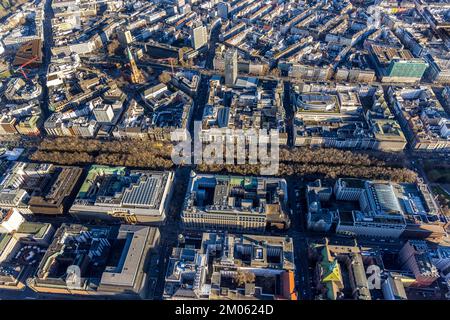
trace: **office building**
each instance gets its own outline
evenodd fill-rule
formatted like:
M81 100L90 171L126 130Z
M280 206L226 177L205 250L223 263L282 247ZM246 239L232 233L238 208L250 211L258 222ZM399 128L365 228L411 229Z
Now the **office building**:
M112 121L114 117L114 112L112 106L108 104L102 104L95 106L93 110L93 113L98 123L103 124L111 124Z
M15 209L10 209L6 210L1 210L0 213L0 233L11 233L18 230L20 226L25 220L23 216Z
M208 32L206 27L204 26L200 26L193 28L191 34L191 44L195 51L205 46L208 42Z
M50 214L50 215L67 213L71 203L70 202L77 191L76 187L84 169L77 167L68 167L54 166L51 174L46 177L46 182L42 185L41 189L33 193L28 203L30 211L34 214Z
M419 82L427 69L429 65L423 58L414 58L410 51L405 49L399 49L373 44L370 48L371 57L376 67L378 76L382 82Z
M103 293L109 293L115 296L126 296L133 294L142 298L146 298L147 293L147 265L149 256L158 245L160 238L159 229L151 227L132 225L121 225L116 238L114 242L125 243L121 249L115 247L113 242L112 250L119 250L111 253L116 254L120 254L120 259L115 263L108 263L104 271L101 276L98 292Z
M359 210L353 210L350 212L340 212L339 217L339 222L337 228L338 233L350 232L359 235L363 235L375 237L393 237L397 238L402 234L406 227L406 222L398 200L392 185L388 183L383 183L366 181L359 197ZM348 190L342 183L336 188L343 194L351 194L353 190Z
M333 193L333 188L329 186L322 185L321 179L314 182L308 184L306 189L307 195L306 194L308 212L307 215L307 226L309 230L321 232L328 232L332 227L335 223L338 217L338 209L335 210L327 208L322 208L321 202L325 202L329 201Z
M423 152L450 152L450 141L448 133L448 119L450 119L450 115L442 105L434 93L432 88L428 86L424 86L408 88L397 86L390 86L388 89L388 100L397 119L409 143L410 147L416 151ZM443 91L445 96L445 88Z
M218 16L223 19L228 19L228 15L230 11L231 6L230 5L228 2L220 2L217 4L217 8Z
M406 295L405 287L402 281L402 277L399 276L390 272L386 275L386 278L381 280L382 281L381 285L383 294L383 298L386 300L408 300L407 293Z
M225 84L228 86L233 86L235 83L238 75L237 50L231 49L225 53Z
M287 198L287 186L285 180L277 178L255 177L225 176L192 173L187 192L182 214L182 220L185 227L197 229L207 229L244 230L258 232L264 231L266 227L272 226L281 229L289 227L290 222L286 212Z
M130 30L122 29L118 29L117 34L120 45L124 48L126 48L131 42L132 44L133 38Z
M85 226L77 224L63 224L56 232L52 242L46 252L39 265L35 275L29 282L30 288L37 292L48 293L91 295L123 298L127 297L138 298L146 298L147 278L146 262L159 243L160 231L156 228L142 226L124 225L118 227L96 226ZM75 278L71 271L75 269Z
M412 272L416 280L413 286L425 287L429 286L439 278L439 274L438 270L431 260L428 251L428 247L424 241L410 240L405 243L405 244L399 253L399 257L402 268Z
M285 237L225 234L213 233L204 233L198 237L180 235L183 241L172 251L165 278L164 298L172 300L196 299L209 300L227 299L232 300L297 300L297 294L295 288L294 274L295 270L293 240L289 237Z
M86 219L95 219L123 221L129 223L159 223L165 220L166 211L169 205L174 175L171 171L164 172L140 170L129 170L124 167L110 167L97 165L93 165L89 170L88 174L79 191L72 206L69 211L69 213L79 218Z

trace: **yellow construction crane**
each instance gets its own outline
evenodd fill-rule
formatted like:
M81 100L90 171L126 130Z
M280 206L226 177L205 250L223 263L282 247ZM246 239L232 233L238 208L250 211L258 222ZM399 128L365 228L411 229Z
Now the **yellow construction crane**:
M171 74L173 77L174 73L174 63L177 59L172 57L170 58L165 58L157 59L157 61L169 61L171 68Z

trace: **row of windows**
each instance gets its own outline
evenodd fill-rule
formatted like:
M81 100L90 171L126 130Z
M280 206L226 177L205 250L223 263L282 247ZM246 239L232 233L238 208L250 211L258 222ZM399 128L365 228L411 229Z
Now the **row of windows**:
M218 215L199 214L191 213L184 213L183 218L183 219L190 218L194 219L215 220L220 220L241 221L246 221L261 222L265 222L265 217L252 217L238 216Z
M247 226L252 225L265 225L265 221L247 222L240 222L234 221L214 220L209 220L189 219L183 219L183 222L186 223L199 223L215 225L216 224L238 225L243 225Z

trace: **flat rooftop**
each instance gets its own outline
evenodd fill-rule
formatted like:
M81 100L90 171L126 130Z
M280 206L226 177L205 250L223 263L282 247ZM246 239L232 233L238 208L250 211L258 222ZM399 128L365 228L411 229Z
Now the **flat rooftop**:
M143 272L143 265L148 251L154 244L158 235L158 229L143 226L129 225L122 225L116 238L125 240L125 244L122 251L120 258L116 266L107 266L105 271L102 275L100 285L134 287L138 276L139 272Z

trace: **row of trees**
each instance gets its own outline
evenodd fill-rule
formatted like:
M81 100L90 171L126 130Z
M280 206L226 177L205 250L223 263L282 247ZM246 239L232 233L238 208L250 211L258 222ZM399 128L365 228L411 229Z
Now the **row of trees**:
M285 163L280 163L277 176L302 176L312 178L329 178L334 179L340 177L348 177L361 178L375 180L388 180L396 182L414 182L417 177L416 173L408 169L378 166L363 166L341 165L325 165ZM197 171L202 172L206 172L227 174L250 175L261 175L260 166L256 165L212 165L202 164L197 166Z
M310 148L292 148L294 149L281 148L279 156L280 162L278 173L279 176L290 176L294 175L303 176L314 178L321 177L334 179L340 177L357 177L376 180L389 180L397 182L414 182L417 177L416 173L410 170L405 168L405 158L400 154L376 152L355 152L329 148L312 149ZM258 165L228 165L216 164L212 165L202 164L197 167L198 171L230 174L251 175L260 175L261 169Z
M31 155L30 159L34 161L55 163L65 165L74 165L81 164L94 163L95 157L85 152L72 152L50 151L43 151L39 150Z
M108 141L67 137L44 139L40 145L38 150L32 155L31 159L36 161L63 164L67 165L96 163L106 165L119 166L140 167L152 169L169 169L174 167L170 157L173 144L151 141L132 140L120 141L116 140ZM416 173L399 165L392 167L392 163L401 164L402 158L376 156L335 149L318 149L300 148L288 149L282 148L280 152L280 162L278 176L291 176L296 175L314 178L321 177L334 179L340 177L359 177L369 179L376 179L389 180L397 182L413 182L417 179ZM201 172L223 173L245 175L261 175L260 165L253 165L199 164L195 169Z
M370 159L367 155L361 154L356 154L352 152L328 148L319 149L301 148L295 148L291 149L280 149L280 161L284 162L303 163L326 164L351 164L357 166L367 166L381 164L375 159Z
M30 158L35 161L56 163L65 165L84 164L96 163L106 165L119 166L142 167L156 169L169 169L173 167L170 157L172 146L152 141L120 141L116 140L110 141L105 141L89 139L60 137L62 138L46 139L42 141L37 151Z
M99 153L111 153L132 154L137 153L145 155L155 155L169 159L172 149L172 145L169 143L164 143L156 141L144 140L101 140L70 137L45 138L40 144L38 149L42 151L53 151L76 152Z
M291 149L284 148L280 149L280 161L285 162L324 164L332 164L359 166L383 166L404 167L406 163L404 155L397 153L391 153L372 151L348 151L339 149L329 148L312 149L303 147L303 148L298 147Z
M54 163L64 165L79 165L96 163L97 164L116 166L138 167L154 169L171 169L173 166L173 161L153 155L149 156L138 154L103 153L96 156L85 152L72 152L50 151L43 151L39 150L30 156L33 161Z
M155 169L169 169L173 167L173 161L164 158L152 155L138 154L119 154L115 153L113 154L101 154L95 158L95 163L106 165L120 166L139 167Z

